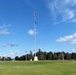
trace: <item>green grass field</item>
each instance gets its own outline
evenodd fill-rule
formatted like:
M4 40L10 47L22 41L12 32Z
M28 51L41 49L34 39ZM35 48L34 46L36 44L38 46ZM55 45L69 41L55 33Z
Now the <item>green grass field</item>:
M4 62L0 62L0 75L76 75L76 61L71 60L73 61L68 60L70 61L62 61L56 60L58 61L54 60L56 61L40 61L36 62L32 61L33 62L29 61L25 62L27 61L16 61Z

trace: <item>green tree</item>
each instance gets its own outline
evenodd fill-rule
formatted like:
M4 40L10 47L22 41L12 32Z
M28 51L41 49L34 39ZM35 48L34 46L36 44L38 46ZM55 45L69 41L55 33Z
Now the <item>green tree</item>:
M48 60L52 60L53 58L53 54L54 53L51 52L47 53L47 58Z
M25 60L25 55L21 55L23 56L20 56L19 60Z
M46 52L42 53L44 54L44 60L48 59L47 58L47 53Z
M40 48L37 53L37 55L39 60L44 60L44 54L41 50Z
M67 60L71 60L71 54L67 53L66 52L67 58Z
M62 59L62 53L61 52L57 52L57 59L60 60Z
M62 51L62 60L64 60L64 51Z
M30 52L30 59L33 59L33 55L31 49Z
M19 60L19 57L17 56L16 55L15 60Z
M72 53L71 55L71 59L72 59L76 60L76 53Z
M13 60L10 58L12 57L8 57L4 60L9 61Z
M2 61L5 61L6 58L4 57L2 57Z
M53 58L54 56L54 60L57 60L57 53L54 53Z

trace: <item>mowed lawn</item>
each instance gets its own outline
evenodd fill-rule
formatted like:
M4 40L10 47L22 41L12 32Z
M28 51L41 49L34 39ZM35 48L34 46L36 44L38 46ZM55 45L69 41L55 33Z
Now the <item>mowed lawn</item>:
M30 61L25 62L27 61L13 61L7 62L9 61L6 62L2 62L1 60L0 65L0 75L76 75L76 61L70 60L72 61L68 60L69 61L66 60L62 61L56 60L52 61L54 60L51 60L47 61L36 61L38 62Z

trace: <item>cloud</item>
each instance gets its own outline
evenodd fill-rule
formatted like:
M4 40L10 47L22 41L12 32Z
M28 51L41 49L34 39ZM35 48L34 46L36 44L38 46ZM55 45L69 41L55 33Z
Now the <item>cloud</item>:
M73 39L71 42L71 44L76 44L76 39Z
M31 30L28 31L29 36L30 35L38 34L37 30L36 28L34 33L34 30L29 29Z
M71 10L67 10L69 9L65 10L65 12L63 14L63 21L68 21L68 20L72 22L73 18L75 15L75 13Z
M5 24L1 25L0 26L0 34L10 34L9 30L8 32L8 26L9 28L10 24L7 25Z
M11 43L2 44L3 47L9 46L14 47L14 46L18 46L19 45L13 42L9 42Z
M48 4L47 4L49 8L52 13L51 13L53 16L54 22L58 23L63 22L76 22L76 0L62 0L64 1L60 0L50 0L52 1L49 0Z
M6 47L8 45L6 44L2 44L3 47Z
M12 42L8 44L12 47L16 45L14 44L16 43Z
M12 42L9 43L9 44L11 47L18 46L16 43Z
M6 57L8 56L8 54L4 54L1 56Z
M34 30L31 30L31 28L28 32L29 35L34 35Z
M21 52L19 51L14 51L10 50L9 53L11 55L19 54Z
M13 52L8 53L11 55L15 55L15 53Z
M75 52L75 49L70 50L73 52Z
M61 37L55 41L59 42L62 42L71 41L71 44L76 44L76 33L74 33L74 34L63 37Z

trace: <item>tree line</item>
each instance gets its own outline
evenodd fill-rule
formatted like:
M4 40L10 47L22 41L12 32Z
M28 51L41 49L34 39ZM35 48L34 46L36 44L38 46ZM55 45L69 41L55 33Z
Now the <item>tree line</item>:
M74 53L71 53L67 52L67 53L63 51L61 52L54 52L54 53L50 51L50 52L43 51L45 52L43 52L40 48L37 53L36 51L36 55L38 58L38 60L76 60L76 53L72 52ZM34 59L35 53L34 55L30 49L30 52L27 54L21 56L17 56L13 59L10 57L0 57L0 61L9 61L13 60L20 61L25 61L26 60L27 61L32 59L33 61Z
M38 58L38 60L76 60L76 53L71 53L67 52L67 53L63 51L61 52L54 52L54 53L50 51L50 52L43 51L45 52L41 51L41 50L40 48L36 54ZM24 60L31 60L32 59L33 61L35 54L32 54L32 51L29 52L31 53L23 55L19 57L20 56L16 56L15 58L16 62L18 60L22 61L21 60L23 61Z

